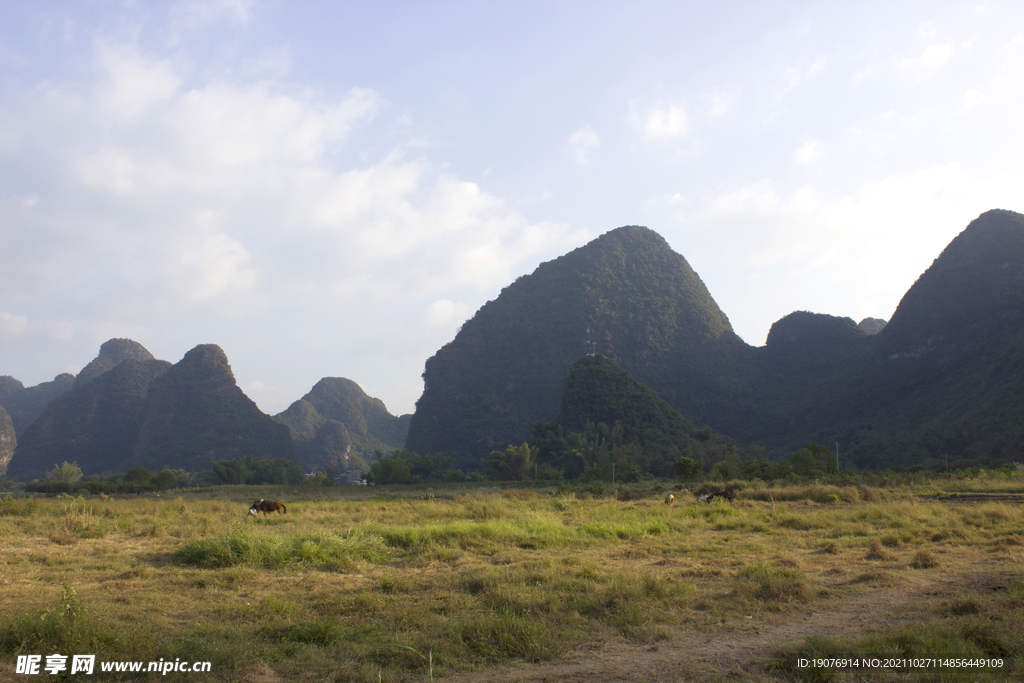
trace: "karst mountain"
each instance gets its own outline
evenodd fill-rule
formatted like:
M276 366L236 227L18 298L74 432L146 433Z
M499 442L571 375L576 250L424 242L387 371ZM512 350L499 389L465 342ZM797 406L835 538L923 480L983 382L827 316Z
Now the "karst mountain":
M290 428L301 463L306 471L324 471L331 468L341 471L366 471L377 458L376 452L389 453L404 446L410 415L397 417L391 414L381 400L368 396L356 382L344 378L324 377L306 394L274 418Z
M456 453L458 466L469 466L489 450L523 442L535 420L553 420L559 413L559 390L573 363L586 354L601 353L691 421L771 454L784 455L810 442L841 443L845 458L854 465L877 467L955 457L992 463L1024 448L1024 403L1018 397L1024 370L1024 215L995 209L979 216L947 247L904 297L890 321L867 319L859 324L848 318L799 310L774 323L763 347L751 347L739 339L695 271L654 231L635 226L616 229L516 280L466 322L454 339L427 361L423 378L426 385L410 424L407 448L418 451Z
M905 295L889 321L796 310L773 324L764 346L752 347L739 338L697 273L654 231L637 225L618 228L512 282L462 326L456 336L425 362L423 393L413 415L396 417L350 379L327 377L275 418L261 412L237 385L223 350L214 345L198 345L176 364L156 359L142 345L126 339L111 339L77 376L66 374L32 388L9 376L0 377L0 468L22 481L41 476L62 461L76 461L86 474L126 470L132 467L202 469L214 461L245 455L285 457L313 470L365 470L378 456L402 447L423 454L454 456L454 466L466 472L479 469L487 454L521 444L545 430L575 430L607 420L621 423L615 439L647 451L645 468L651 474L665 474L672 458L683 452L700 457L712 443L730 452L783 457L813 442L839 447L849 468L992 464L1020 458L1024 440L1024 214L994 209L973 220L942 252ZM624 436L632 428L644 437Z

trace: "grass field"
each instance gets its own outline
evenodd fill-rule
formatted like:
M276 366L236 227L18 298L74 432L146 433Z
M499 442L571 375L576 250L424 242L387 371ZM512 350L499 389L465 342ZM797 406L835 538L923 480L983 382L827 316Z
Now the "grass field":
M94 675L90 680L341 681L427 680L521 662L550 666L582 643L617 643L620 649L663 654L687 641L758 644L754 661L679 656L669 680L906 680L881 671L849 673L795 667L796 658L860 655L999 657L1005 668L916 673L918 681L1022 680L1024 666L1024 477L1012 474L998 479L947 481L941 491L930 485L896 482L873 486L743 486L735 503L699 504L688 490L677 491L674 505L664 504L667 483L611 493L439 488L429 500L414 490L228 488L159 498L0 499L0 680L46 680L14 673L17 654L96 654L97 660L210 661L211 673ZM288 514L246 518L247 506L258 497L285 501ZM839 616L825 627L797 627L808 614ZM858 604L856 624L837 619ZM634 680L649 680L639 658Z

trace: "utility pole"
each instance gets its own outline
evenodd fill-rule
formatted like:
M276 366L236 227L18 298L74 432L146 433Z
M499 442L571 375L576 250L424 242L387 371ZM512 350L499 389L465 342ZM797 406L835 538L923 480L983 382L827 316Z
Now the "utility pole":
M612 463L612 482L613 486L615 482L615 465L616 464Z
M838 441L836 441L836 473L838 476L839 472L839 452Z

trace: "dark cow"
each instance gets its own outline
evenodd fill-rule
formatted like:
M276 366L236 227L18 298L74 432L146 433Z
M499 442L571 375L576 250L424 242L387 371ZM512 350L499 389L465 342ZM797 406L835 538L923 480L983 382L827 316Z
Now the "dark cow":
M252 516L258 516L259 511L267 514L273 512L286 513L286 508L284 504L277 502L260 499L254 502L250 508L248 514Z
M730 503L735 501L735 492L730 489L726 489L725 491L721 492L712 493L705 496L702 496L698 499L709 504L713 502L717 498L721 498L730 502Z

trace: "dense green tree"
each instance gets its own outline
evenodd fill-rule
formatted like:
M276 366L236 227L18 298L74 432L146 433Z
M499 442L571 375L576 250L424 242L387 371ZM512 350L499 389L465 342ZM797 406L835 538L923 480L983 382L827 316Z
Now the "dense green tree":
M169 470L175 478L174 483L174 488L187 488L194 485L197 475L180 468Z
M537 463L559 471L565 479L600 480L626 482L646 477L671 477L676 475L676 463L683 457L695 462L700 473L705 463L712 465L720 460L736 461L740 452L731 442L707 427L698 428L656 395L650 388L634 379L611 360L599 355L583 357L573 365L563 384L562 409L557 419L551 422L541 421L533 426L529 444L538 450Z
M69 463L65 461L60 465L55 465L54 469L50 471L47 475L48 480L57 482L74 483L79 481L83 477L83 472L77 463Z
M806 477L813 477L829 473L829 450L821 444L811 443L799 451L791 455L790 460L793 472L799 476Z
M163 491L175 487L177 479L176 474L165 468L151 477L151 484L156 491Z
M682 456L674 463L674 471L677 477L683 481L694 481L699 480L702 474L703 468L702 464L690 457Z
M510 481L532 479L534 474L534 465L538 450L527 443L523 443L520 447L509 446L503 451L492 451L483 462L487 474L491 479L501 481Z
M139 466L131 469L125 472L123 476L123 481L133 483L148 483L153 476L147 468Z
M463 481L467 478L462 471L452 468L453 456L436 453L423 456L406 449L394 451L389 457L377 451L378 462L371 466L367 479L378 484L400 484L447 481Z
M712 478L718 481L726 481L735 478L738 473L738 469L735 464L726 460L717 462L713 467L711 474Z
M747 480L758 479L767 481L788 478L792 473L792 468L789 462L785 461L773 461L757 458L756 459L741 461L738 465L738 476Z
M370 471L367 476L368 481L380 485L407 484L412 483L412 463L407 459L400 457L381 457L378 462L371 466Z
M268 456L258 457L249 455L238 458L212 462L206 478L214 485L283 485L304 483L305 475L297 464L287 459Z

